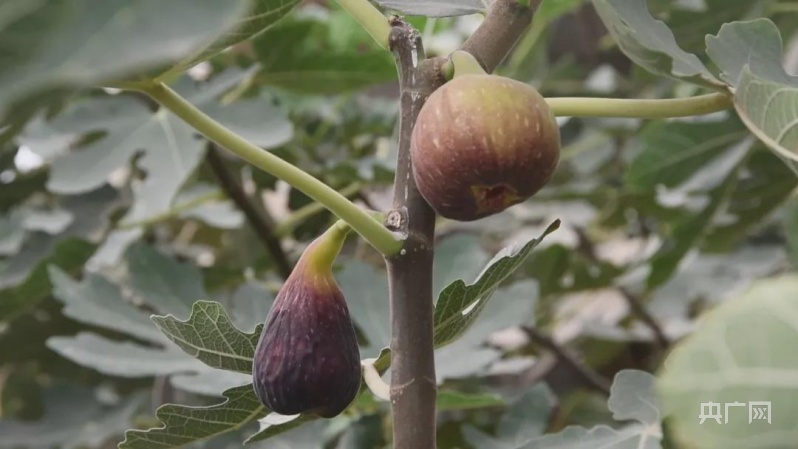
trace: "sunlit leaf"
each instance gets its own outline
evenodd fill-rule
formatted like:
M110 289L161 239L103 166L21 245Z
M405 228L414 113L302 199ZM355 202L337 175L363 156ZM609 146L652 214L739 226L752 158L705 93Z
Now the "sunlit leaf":
M724 302L704 316L701 324L694 333L678 344L667 359L657 384L657 389L665 410L673 421L673 428L678 440L705 447L743 448L747 449L789 447L796 440L794 423L796 396L795 380L798 373L798 359L788 342L794 340L798 326L798 309L794 300L798 295L798 278L794 275L784 275L779 277L759 280L738 297ZM755 419L748 406L758 401L770 402L770 420ZM719 404L715 415L720 415L719 419L699 420L703 404L712 402ZM707 414L713 414L711 409L706 408Z

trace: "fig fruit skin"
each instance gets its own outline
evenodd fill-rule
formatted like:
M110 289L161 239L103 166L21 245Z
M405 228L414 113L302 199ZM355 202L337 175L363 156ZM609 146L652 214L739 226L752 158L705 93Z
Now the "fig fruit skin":
M272 411L285 415L306 413L328 418L340 415L356 397L361 385L361 366L356 334L343 294L334 278L329 265L313 263L313 245L320 243L318 238L307 249L278 293L267 317L253 360L253 387L260 401Z
M414 178L421 194L438 215L457 221L474 221L500 212L533 196L549 181L559 162L561 142L559 127L544 98L531 86L509 78L486 74L468 74L455 77L432 93L420 111L411 138L411 154Z

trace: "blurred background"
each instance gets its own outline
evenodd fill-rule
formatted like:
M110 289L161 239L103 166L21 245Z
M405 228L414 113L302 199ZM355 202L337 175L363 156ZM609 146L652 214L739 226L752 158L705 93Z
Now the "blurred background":
M208 142L145 97L112 89L91 89L69 94L0 141L0 448L112 448L124 439L125 429L158 427L155 410L165 403L207 405L223 402L222 391L249 383L248 375L210 368L181 351L149 320L152 313L187 320L194 300L220 301L239 330L251 333L263 320L279 287L306 244L333 222L333 217L297 191ZM559 119L564 146L556 178L534 198L497 216L469 223L438 221L435 293L457 278L472 283L492 256L507 245L539 236L555 218L563 223L505 283L465 337L436 352L439 388L483 398L442 407L439 422L439 448L511 448L519 432L556 432L568 425L617 425L606 405L612 378L623 368L657 372L672 343L692 333L702 312L744 291L756 279L794 270L798 261L798 206L794 194L798 179L784 163L754 139L734 114L722 113L682 120ZM297 165L364 206L386 212L390 206L397 133L398 93L394 63L333 1L304 1L288 17L253 39L234 46L172 80L174 88L213 117L261 147ZM662 98L694 95L697 88L645 72L620 52L588 0L545 0L537 17L496 73L530 83L547 96ZM706 61L704 35L717 33L722 23L766 16L776 23L784 40L786 70L798 75L798 4L791 1L741 0L648 0L651 14L670 25L680 46ZM351 237L336 271L362 338L361 357L376 357L389 338L387 283L381 257L363 241ZM334 448L387 448L390 422L387 405L366 392L344 417L308 423L251 447ZM428 57L455 50L483 20L476 14L453 18L409 18L422 33ZM259 427L255 423L185 447L234 448Z

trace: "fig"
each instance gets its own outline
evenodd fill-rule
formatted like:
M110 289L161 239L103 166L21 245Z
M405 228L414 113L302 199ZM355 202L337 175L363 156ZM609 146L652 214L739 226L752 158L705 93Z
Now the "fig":
M255 353L252 372L254 389L261 403L276 413L287 415L306 413L328 418L339 415L354 399L359 391L361 380L360 357L356 334L344 296L332 273L332 262L340 250L343 240L339 228L337 234L331 229L308 246L278 293L266 319Z
M433 92L420 110L411 138L411 154L414 177L420 193L438 215L458 221L472 221L498 213L533 196L549 181L558 164L561 145L559 127L544 98L534 87L509 78L487 74L470 73L457 76Z

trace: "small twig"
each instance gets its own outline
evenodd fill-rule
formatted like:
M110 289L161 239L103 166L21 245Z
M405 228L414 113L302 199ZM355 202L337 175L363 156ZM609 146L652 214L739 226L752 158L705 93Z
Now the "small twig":
M211 191L191 199L183 203L177 205L162 214L158 214L142 220L120 223L115 227L119 230L124 230L139 227L145 227L154 225L176 217L185 212L196 208L204 204L224 200L224 193L220 191Z
M573 355L570 351L556 343L554 340L531 327L524 327L523 329L532 341L555 354L559 360L573 370L583 381L585 385L607 396L610 396L610 382L588 366L584 364Z
M274 227L265 210L259 211L251 201L228 167L213 144L209 144L206 159L207 164L216 177L220 186L244 214L248 222L256 234L266 247L277 267L278 271L283 278L287 278L291 273L292 267L281 245L280 240L274 235Z
M661 350L665 350L670 346L670 342L661 327L656 320L646 309L638 298L622 287L618 287L619 292L627 303L633 316L642 322L652 330L656 343ZM582 228L574 228L578 238L577 250L593 263L598 263L599 261L592 242Z
M324 206L317 202L312 202L296 210L281 222L274 228L274 235L279 238L286 237L300 224L307 220L311 217L325 210ZM358 195L359 191L362 187L362 183L354 182L353 183L341 189L339 193L348 198Z
M656 343L661 350L667 349L670 345L670 341L656 320L633 294L623 287L618 287L619 291L629 306L632 314L650 328L655 338Z

